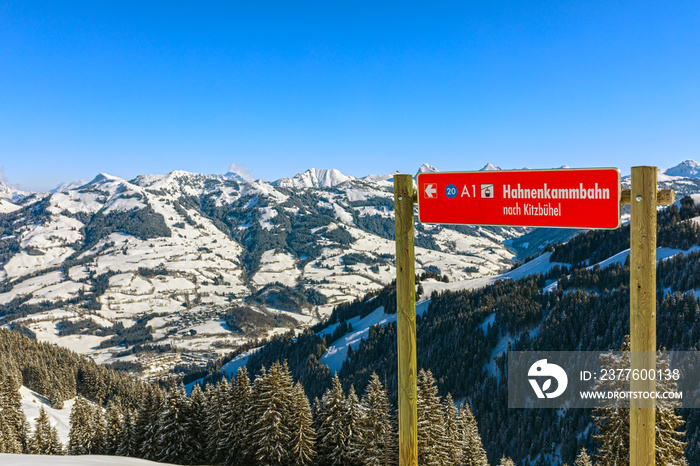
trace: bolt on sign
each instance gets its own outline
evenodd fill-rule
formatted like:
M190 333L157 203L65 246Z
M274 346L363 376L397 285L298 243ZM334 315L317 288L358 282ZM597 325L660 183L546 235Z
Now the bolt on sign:
M545 227L614 229L620 226L620 171L615 168L596 169L570 169L420 173L417 182L418 193L419 219L422 223Z

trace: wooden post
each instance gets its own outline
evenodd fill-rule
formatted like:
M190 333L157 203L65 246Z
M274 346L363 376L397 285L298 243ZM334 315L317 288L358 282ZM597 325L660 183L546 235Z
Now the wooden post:
M414 238L414 208L413 179L411 175L394 175L395 225L396 260L397 327L398 345L398 397L399 419L399 466L418 466L417 442L417 373L416 350L415 277Z
M648 166L632 167L631 180L630 287L631 370L656 370L656 243L657 217L657 168ZM652 400L632 399L630 406L630 466L655 466L655 408ZM630 377L630 391L655 391L655 380L635 380Z

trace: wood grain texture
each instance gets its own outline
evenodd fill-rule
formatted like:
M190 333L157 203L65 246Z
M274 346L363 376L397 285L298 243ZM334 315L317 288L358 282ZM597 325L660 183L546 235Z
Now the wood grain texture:
M672 205L675 201L675 191L671 189L662 189L657 191L657 196L656 205ZM622 189L621 194L620 205L630 205L631 193L631 189Z
M413 179L412 175L394 175L395 225L396 263L398 360L399 406L399 466L418 466L417 436L417 381L416 336L415 287L414 219L413 206L414 202Z
M657 167L632 167L630 200L631 204L630 261L630 297L631 363L632 369L655 369L656 333L656 283ZM632 400L630 408L630 466L655 466L655 411L653 403L648 400ZM655 380L635 380L631 378L630 383L630 391L655 391Z

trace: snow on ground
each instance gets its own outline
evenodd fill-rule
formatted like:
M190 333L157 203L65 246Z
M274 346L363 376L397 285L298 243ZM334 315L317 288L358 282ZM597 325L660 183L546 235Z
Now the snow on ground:
M498 275L482 277L445 283L432 280L427 280L422 283L424 290L424 296L428 297L434 292L455 291L472 290L482 288L492 284L499 280L509 279L516 280L530 275L546 273L557 265L566 266L569 264L554 262L548 262L552 254L548 252L517 268L511 271Z
M485 318L479 326L479 327L483 332L485 337L487 335L488 327L489 325L493 325L495 321L496 313L494 312Z
M272 207L266 207L261 209L262 213L259 222L262 227L268 230L274 229L273 223L269 221L276 217L278 213L277 210Z
M226 377L230 378L236 375L238 369L246 365L251 355L259 350L261 348L255 348L240 354L224 365L221 370ZM190 394L195 384L199 384L202 383L203 379L198 379L184 386L187 394ZM251 372L249 369L249 373Z
M49 418L51 425L56 427L60 440L65 444L68 440L70 425L69 421L71 409L75 402L75 399L65 401L63 409L58 410L51 407L47 398L40 395L26 387L22 386L20 389L22 408L30 424L32 433L34 430L35 420L39 415L40 408L43 406ZM0 464L7 464L0 460Z
M57 323L50 321L41 321L29 324L28 326L36 335L38 340L54 344L67 348L80 354L87 354L91 353L98 348L101 342L109 339L111 337L103 336L74 334L61 337L58 334Z
M535 274L545 274L557 265L562 266L568 266L569 264L554 262L550 262L551 252L547 252L532 260L509 272L503 274L498 278L503 279L511 279L515 280Z
M687 250L667 248L657 248L656 255L657 261L668 259L680 253L686 254L700 250L699 246L694 246ZM623 264L626 260L630 253L629 248L593 266L588 267L589 270L598 264L602 269L616 263Z
M0 213L8 213L13 212L20 209L21 207L16 205L9 201L5 199L0 199Z
M260 268L257 273L253 276L253 282L260 286L276 281L288 286L295 286L301 272L296 266L295 258L290 254L286 252L277 252L274 250L268 250L263 253L260 260Z
M29 294L46 287L61 282L63 275L59 270L25 280L13 286L11 290L5 293L0 294L0 304L5 304L20 296Z
M656 253L657 261L669 259L680 253L686 254L700 250L699 246L694 246L686 250L667 248L658 248ZM593 269L596 265L605 268L613 264L618 264L623 265L630 253L630 249L626 249L594 265L587 267L587 269ZM554 292L557 288L558 280L549 284L543 288L543 292Z
M76 456L62 456L28 455L0 454L0 463L4 466L54 466L58 465L73 466L125 466L168 465L168 463L158 463L139 459L122 457L94 455Z
M31 255L24 250L14 256L5 264L4 269L8 277L18 277L32 273L54 266L59 265L75 252L72 248L66 247L53 247L45 250L43 255Z
M348 347L352 347L354 350L358 348L361 340L368 336L369 328L374 325L384 325L390 322L396 322L396 314L385 314L383 305L365 317L361 319L357 317L348 321L353 326L353 332L348 334L334 342L327 350L321 358L320 361L329 367L332 373L340 370L343 362L347 357ZM428 309L429 301L423 301L416 304L416 314L421 315Z

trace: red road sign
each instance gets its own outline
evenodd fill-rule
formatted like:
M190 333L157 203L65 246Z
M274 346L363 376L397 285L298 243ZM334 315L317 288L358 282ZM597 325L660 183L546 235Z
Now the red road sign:
M424 173L417 175L419 216L420 222L431 223L517 226L614 229L620 226L620 172L615 168L598 169L571 169Z

